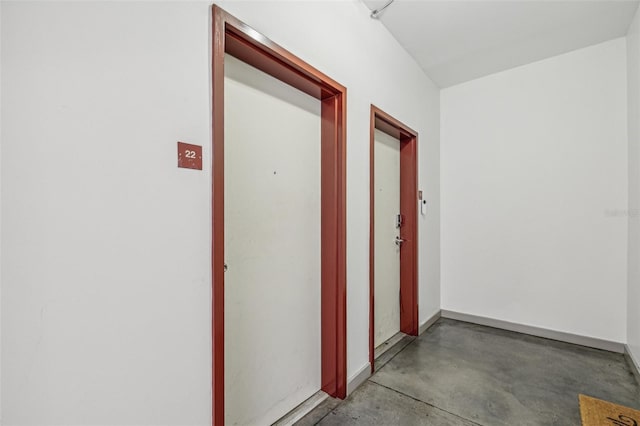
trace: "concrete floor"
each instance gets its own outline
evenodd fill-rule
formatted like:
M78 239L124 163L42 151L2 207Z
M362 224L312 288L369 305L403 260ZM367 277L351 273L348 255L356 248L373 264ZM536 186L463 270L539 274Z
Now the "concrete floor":
M582 393L634 408L640 409L640 388L623 355L447 319L441 319L419 338L406 337L393 348L376 360L376 373L344 401L328 399L296 424L300 425L481 425L487 426L508 425L580 425L578 394Z

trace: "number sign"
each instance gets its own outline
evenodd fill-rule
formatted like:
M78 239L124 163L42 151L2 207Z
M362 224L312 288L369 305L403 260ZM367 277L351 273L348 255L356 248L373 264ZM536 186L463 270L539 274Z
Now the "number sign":
M183 142L178 142L178 167L183 168L202 170L202 147L197 145L188 144Z

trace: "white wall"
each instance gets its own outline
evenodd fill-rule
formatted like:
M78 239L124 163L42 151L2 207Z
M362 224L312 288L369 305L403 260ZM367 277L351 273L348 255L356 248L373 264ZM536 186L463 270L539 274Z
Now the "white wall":
M628 225L629 229L628 244L628 284L627 307L628 311L627 328L627 343L637 366L640 361L640 313L638 309L640 305L640 155L640 12L637 12L629 30L627 38L627 70L628 100L628 152L629 218Z
M182 424L209 424L211 411L210 340L210 10L208 2L80 2L58 3L3 2L2 9L2 240L1 363L3 424ZM373 103L420 132L420 186L430 204L428 216L420 219L420 318L422 322L439 309L439 92L379 22L369 18L369 10L360 2L223 2L229 11L348 87L348 234L348 376L352 376L368 364L368 189L369 105ZM177 140L204 145L204 171L176 169Z
M369 18L370 11L360 2L343 1L333 2L296 2L224 1L219 3L225 9L347 87L347 222L348 376L353 375L366 365L368 357L368 283L369 135L369 108L372 103L419 132L419 187L424 190L430 211L426 217L420 216L419 231L419 294L420 324L440 310L439 189L439 90L426 78L421 70L378 21Z
M207 424L210 420L210 179L209 168L202 172L176 168L176 140L208 146L210 140L208 8L201 4L157 3L3 3L2 28L2 192L2 252L8 254L2 258L2 422L9 425L32 424Z
M626 340L626 301L627 165L625 40L622 38L496 74L446 89L441 92L442 164L442 309L620 342Z

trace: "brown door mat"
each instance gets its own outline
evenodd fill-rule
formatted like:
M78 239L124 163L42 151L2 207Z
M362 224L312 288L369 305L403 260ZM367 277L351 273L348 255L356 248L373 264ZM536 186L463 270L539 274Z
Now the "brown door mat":
M583 426L640 426L640 411L595 398L580 394L579 398L581 417Z

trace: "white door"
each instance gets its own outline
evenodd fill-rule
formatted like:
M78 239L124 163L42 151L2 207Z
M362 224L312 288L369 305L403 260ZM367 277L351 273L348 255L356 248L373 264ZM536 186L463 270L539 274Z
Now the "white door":
M400 235L400 230L397 226L397 217L400 212L400 140L376 129L374 136L374 309L374 347L377 347L400 331L400 248L396 243L396 237Z
M225 425L269 425L319 390L321 385L320 287L321 267L320 246L320 102L228 55L225 59L225 259L228 266L225 281Z

